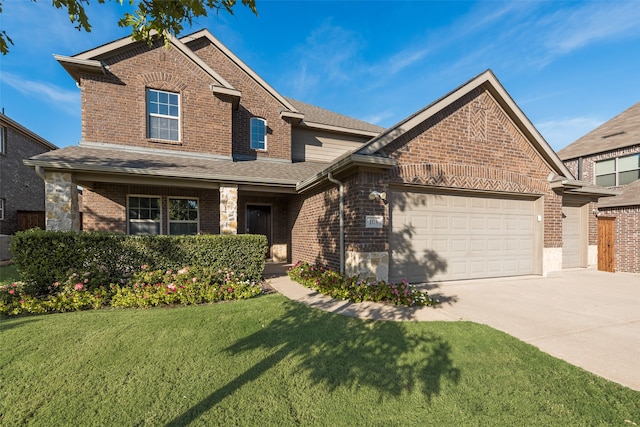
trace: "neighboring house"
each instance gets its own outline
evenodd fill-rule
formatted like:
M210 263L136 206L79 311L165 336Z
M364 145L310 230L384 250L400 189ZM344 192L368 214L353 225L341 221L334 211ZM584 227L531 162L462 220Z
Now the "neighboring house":
M42 153L57 149L53 144L21 125L4 114L0 113L0 234L11 235L18 231L18 211L36 211L45 212L45 199L44 184L41 178L37 176L33 169L25 166L23 160Z
M589 230L596 225L591 205L600 196L614 193L575 179L490 71L483 73L388 130L282 96L206 30L172 41L166 49L160 40L151 46L125 38L72 57L55 56L82 89L82 140L79 145L36 156L24 162L44 174L48 194L60 200L48 207L48 229L79 229L75 185L83 186L84 230L112 230L130 234L249 233L266 234L274 261L309 261L344 269L347 273L394 280L406 279L416 282L549 273L567 267L593 265L596 240ZM565 232L564 208L570 210L572 230Z
M622 194L601 199L597 204L599 243L599 268L603 270L640 273L640 102L628 109L558 152L560 157L575 176L582 180L613 189L617 189Z

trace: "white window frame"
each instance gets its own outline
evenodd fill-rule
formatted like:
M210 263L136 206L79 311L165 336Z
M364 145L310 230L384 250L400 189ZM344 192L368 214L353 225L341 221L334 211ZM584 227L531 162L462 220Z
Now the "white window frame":
M6 127L2 126L0 126L0 155L6 154L6 133L7 135Z
M259 117L252 117L250 120L250 148L257 151L267 151L267 120L263 118ZM254 122L261 122L264 128L264 132L262 135L263 140L259 141L254 139ZM262 143L262 147L258 146L259 143Z
M150 88L146 88L146 106L147 128L147 138L154 140L177 142L181 142L181 98L180 93ZM178 110L176 115L156 113L152 113L149 108L151 102L150 97L151 92L163 93L169 96L176 95L178 100L177 105ZM177 121L177 139L168 139L151 136L151 117L173 120ZM171 106L171 103L166 105Z
M0 198L0 220L4 220L5 218L5 200L4 198Z
M631 183L621 184L620 181L620 173L628 172L636 170L640 170L640 166L636 169L631 169L623 171L620 170L620 160L633 157L640 158L640 153L634 153L632 154L626 155L604 159L599 160L595 162L594 167L594 182L598 185L602 185L597 183L598 177L613 174L615 178L614 186L627 185ZM597 167L598 163L612 160L614 161L614 171L602 174L597 174Z
M196 224L196 234L200 234L200 201L198 197L168 197L167 204L168 216L167 214L168 222L168 234L172 234L171 231L171 224ZM195 200L197 204L197 220L171 220L171 200Z
M128 194L126 201L127 208L126 212L127 226L127 234L131 235L131 222L142 223L159 223L159 230L158 235L163 234L163 217L162 204L163 200L161 196L144 194ZM147 219L146 220L140 219L132 219L130 216L130 199L133 197L155 199L159 200L160 215L160 219L156 221L157 220Z

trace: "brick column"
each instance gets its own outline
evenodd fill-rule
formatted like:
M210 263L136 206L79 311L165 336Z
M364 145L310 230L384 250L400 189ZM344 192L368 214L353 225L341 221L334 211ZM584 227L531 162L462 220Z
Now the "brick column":
M46 229L56 231L80 231L80 222L77 185L73 182L71 173L46 172L45 177L45 203Z
M220 234L237 234L238 191L238 187L233 185L228 186L220 186L219 190L220 192Z

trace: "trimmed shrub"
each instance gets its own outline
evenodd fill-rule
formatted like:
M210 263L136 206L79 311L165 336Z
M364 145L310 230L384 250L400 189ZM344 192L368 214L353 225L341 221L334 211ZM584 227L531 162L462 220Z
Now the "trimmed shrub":
M84 271L100 272L102 281L106 283L116 283L121 279L129 277L143 265L152 270L177 270L186 265L194 267L207 267L216 270L231 270L251 281L260 281L264 266L267 241L266 236L258 235L135 236L110 233L45 231L36 229L17 233L12 241L13 260L17 267L26 290L31 295L46 294L53 283L65 281L72 273Z

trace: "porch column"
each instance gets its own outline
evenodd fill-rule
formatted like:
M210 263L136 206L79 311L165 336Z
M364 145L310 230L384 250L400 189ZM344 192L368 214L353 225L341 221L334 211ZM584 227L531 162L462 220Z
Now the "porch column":
M237 234L238 198L238 187L235 185L227 185L219 187L220 195L220 234Z
M45 221L47 230L60 231L80 231L80 222L77 185L73 182L71 173L45 172Z

